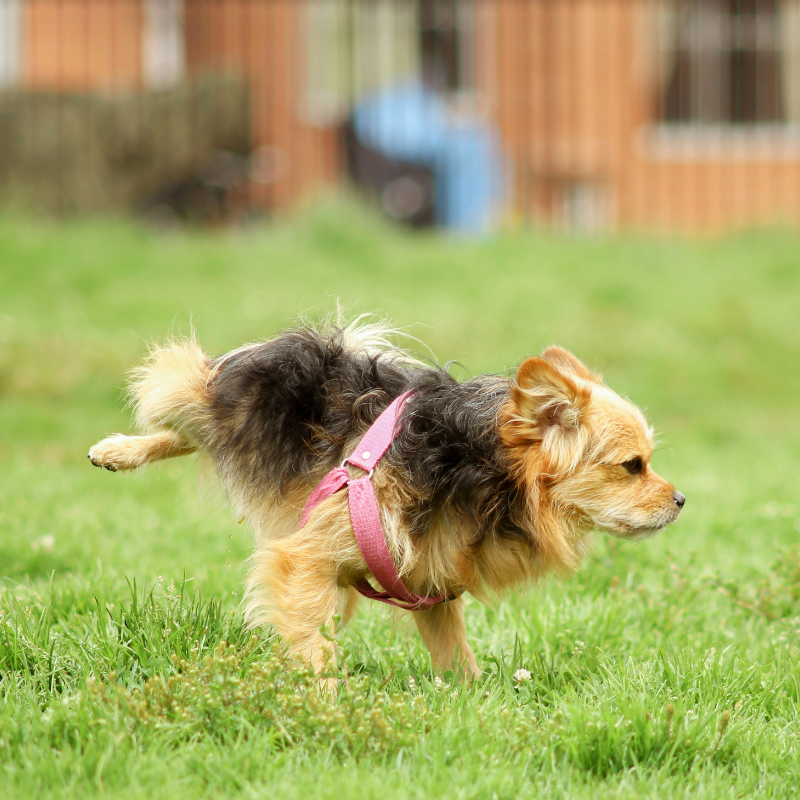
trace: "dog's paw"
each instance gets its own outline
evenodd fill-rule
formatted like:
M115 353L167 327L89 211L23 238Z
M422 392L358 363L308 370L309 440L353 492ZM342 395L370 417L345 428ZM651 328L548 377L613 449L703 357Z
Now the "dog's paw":
M121 462L119 449L116 439L119 437L111 437L100 442L92 447L87 455L91 463L95 466L114 472L125 468Z
M87 456L91 462L94 466L106 469L113 472L119 471L117 467L110 464L104 464L95 456L90 452Z

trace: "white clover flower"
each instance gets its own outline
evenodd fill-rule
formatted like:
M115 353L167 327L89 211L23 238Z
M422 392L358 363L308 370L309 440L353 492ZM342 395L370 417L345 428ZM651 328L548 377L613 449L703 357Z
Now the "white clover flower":
M52 551L55 545L55 538L52 534L47 534L30 543L31 550L35 552L41 551L48 553Z
M531 674L529 670L522 668L518 668L515 672L513 676L514 680L519 683L530 680Z

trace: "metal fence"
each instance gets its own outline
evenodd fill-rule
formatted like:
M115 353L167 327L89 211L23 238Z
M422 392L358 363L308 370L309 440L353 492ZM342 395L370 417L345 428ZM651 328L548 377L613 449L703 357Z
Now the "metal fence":
M532 224L574 233L614 230L712 231L758 225L795 224L800 220L800 0L0 0L0 203L63 214L126 211L163 219L226 220L289 209L330 187L348 182L400 223L474 233L506 225Z

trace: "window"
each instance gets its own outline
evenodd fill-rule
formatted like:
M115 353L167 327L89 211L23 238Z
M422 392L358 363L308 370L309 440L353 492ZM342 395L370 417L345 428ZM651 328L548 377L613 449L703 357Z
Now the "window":
M147 86L153 88L165 88L181 82L185 71L185 61L183 23L183 0L146 0L144 7L143 63L144 81Z
M474 89L473 41L474 37L474 3L470 0L421 0L419 7L419 34L422 69L422 78L425 84L437 91L444 93L454 93Z
M462 93L474 89L474 0L306 0L303 18L305 50L305 91L304 115L311 123L322 125L336 124L346 118L354 103L366 94L404 83L420 82L442 94Z
M20 62L20 0L0 0L0 87L16 84L19 80Z
M662 74L664 80L660 115L662 122L714 125L747 125L798 122L800 79L798 55L798 34L800 30L800 2L796 0L671 0L662 4L661 28Z

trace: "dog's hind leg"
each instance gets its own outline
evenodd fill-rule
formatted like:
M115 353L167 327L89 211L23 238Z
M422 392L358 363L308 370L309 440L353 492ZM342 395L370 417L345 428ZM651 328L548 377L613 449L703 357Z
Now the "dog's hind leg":
M458 598L434 606L428 609L414 611L413 615L419 631L430 652L434 665L441 670L453 669L468 680L479 677L481 673L473 653L467 641L463 601Z
M150 435L138 436L114 435L99 442L90 449L88 456L93 465L113 471L132 470L147 463L188 454L193 452L198 448L182 435L171 431L161 431Z
M139 436L114 435L103 440L90 449L89 458L94 465L114 471L134 469L147 463L192 453L205 441L205 427L208 421L208 384L213 364L190 338L154 348L145 364L135 372L135 379L128 390L135 409L136 423L140 430L152 432Z
M315 547L306 528L298 533L280 540L270 542L254 556L248 582L248 606L246 614L251 624L272 624L288 645L290 653L310 665L318 672L335 663L334 630L334 618L339 605L339 590L336 567L326 553Z
M245 617L251 625L272 625L288 645L290 653L309 664L318 672L335 665L335 647L334 638L337 613L341 615L341 623L345 623L355 610L359 595L342 576L354 569L363 568L363 560L351 528L346 492L340 492L324 501L303 528L287 536L273 538L269 526L260 530L247 581Z

